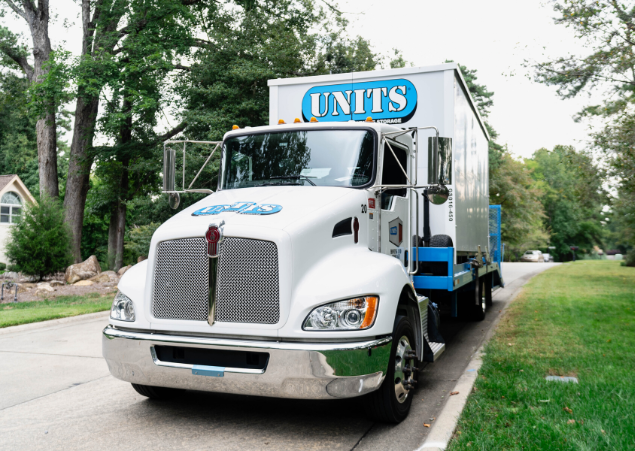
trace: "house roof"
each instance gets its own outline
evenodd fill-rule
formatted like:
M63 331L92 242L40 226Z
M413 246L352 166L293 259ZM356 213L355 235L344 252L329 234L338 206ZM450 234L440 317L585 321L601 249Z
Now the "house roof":
M0 190L4 189L17 175L15 174L11 174L7 175L0 175Z
M36 200L22 181L18 175L14 174L10 174L6 175L0 175L0 197L7 191L15 191L25 200L31 205L36 203Z

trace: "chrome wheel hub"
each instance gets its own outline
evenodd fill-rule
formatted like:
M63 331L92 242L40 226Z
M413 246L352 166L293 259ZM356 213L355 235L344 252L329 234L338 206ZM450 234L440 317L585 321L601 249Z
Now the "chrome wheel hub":
M396 397L399 403L403 403L407 399L409 392L413 389L416 382L414 378L416 369L415 365L416 353L412 348L408 338L402 335L397 344L397 348L395 356L395 362L394 381Z

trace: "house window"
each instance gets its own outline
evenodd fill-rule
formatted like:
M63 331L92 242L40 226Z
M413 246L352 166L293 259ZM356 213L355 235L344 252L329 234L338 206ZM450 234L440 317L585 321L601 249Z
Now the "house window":
M22 208L22 203L20 197L16 193L12 192L6 192L0 200L0 223L15 223L21 214Z

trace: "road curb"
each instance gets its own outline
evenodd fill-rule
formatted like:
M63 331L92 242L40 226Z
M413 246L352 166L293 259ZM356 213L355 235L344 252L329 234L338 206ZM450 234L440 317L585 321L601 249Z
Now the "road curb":
M18 333L27 331L43 329L55 326L67 324L77 323L85 321L90 321L103 318L104 319L110 318L109 317L110 310L106 311L80 315L31 323L20 325L0 328L0 336L13 333Z
M472 357L465 371L460 377L452 391L459 394L449 396L445 405L434 423L430 432L422 444L416 451L443 451L447 448L457 426L461 414L466 404L468 397L472 390L483 362L482 359L485 354L483 350L493 335L500 321L504 316L508 307L516 298L530 279L544 271L529 274L512 282L509 287L514 285L514 291L504 306L501 313L495 321L479 347Z

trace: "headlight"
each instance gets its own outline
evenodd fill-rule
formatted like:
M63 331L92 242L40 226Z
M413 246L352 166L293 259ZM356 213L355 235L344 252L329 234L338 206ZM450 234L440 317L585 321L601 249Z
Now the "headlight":
M365 296L331 303L315 308L304 321L303 330L360 330L369 328L374 324L377 312L379 298L375 296Z
M117 320L123 321L127 321L131 322L135 320L135 316L134 307L133 301L123 293L119 291L115 297L112 305L111 310L110 318Z

